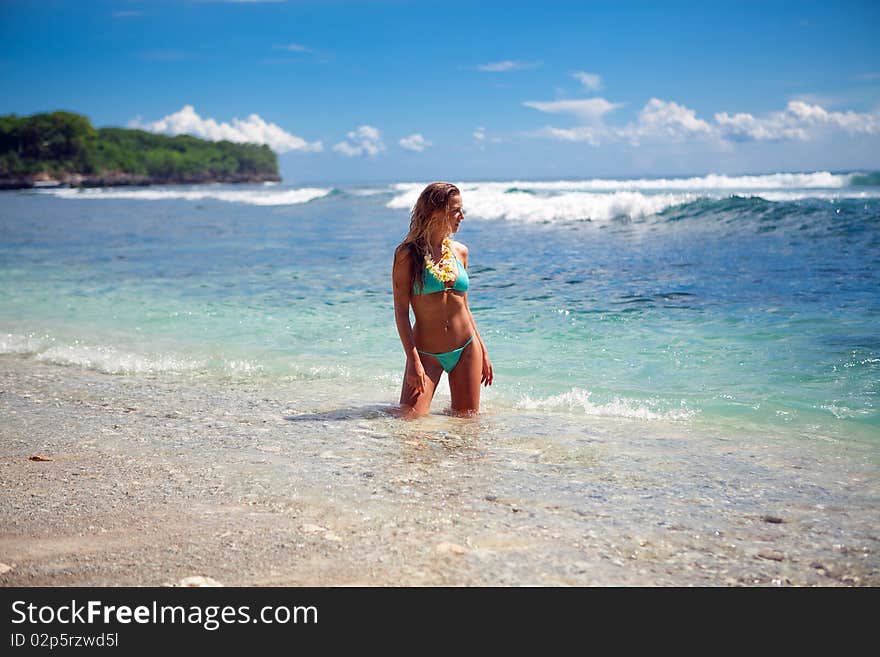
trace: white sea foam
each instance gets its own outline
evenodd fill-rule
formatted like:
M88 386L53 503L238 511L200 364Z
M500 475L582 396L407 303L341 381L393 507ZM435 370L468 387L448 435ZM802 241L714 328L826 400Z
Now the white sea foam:
M691 193L665 194L643 194L639 192L623 191L607 193L571 192L548 196L538 196L523 192L507 192L497 189L463 190L466 197L465 205L469 216L487 219L505 219L530 223L575 221L580 220L605 221L618 217L626 217L636 219L655 214L673 206L696 200L699 195ZM417 190L414 194L402 194L389 201L388 207L410 209L419 195Z
M282 379L288 381L331 381L335 380L350 381L355 378L355 372L350 368L340 364L336 365L316 365L294 360L292 360L287 363L282 371Z
M111 347L76 344L78 345L57 345L35 354L35 360L64 365L73 365L110 374L126 374L172 372L188 372L202 369L207 365L207 361L168 355L147 355L121 351Z
M349 194L356 196L372 196L391 193L395 190L389 187L379 187L377 188L354 188L346 190Z
M657 190L718 190L733 189L836 188L845 187L851 184L853 174L832 174L828 172L816 172L812 173L780 173L750 176L732 176L713 174L699 177L681 178L637 179L632 180L620 179L598 179L570 182L563 181L540 183L533 183L535 189L549 189L619 190L624 189Z
M873 409L852 409L845 406L840 406L833 404L826 405L822 405L821 408L830 412L839 420L845 419L865 417L870 417L876 413Z
M458 185L462 190L487 189L493 188L503 191L513 188L536 191L620 191L632 190L671 191L787 189L839 188L849 186L855 174L833 174L825 171L810 173L782 173L748 176L732 176L713 174L698 177L678 178L607 179L599 178L580 180L540 181L492 181L465 183ZM399 192L421 191L425 183L398 183L391 187Z
M51 345L54 340L47 336L24 335L9 333L0 334L0 354L23 355L29 355L37 353Z
M870 191L856 189L852 189L835 191L764 191L756 193L740 193L741 196L756 196L769 201L794 201L806 199L835 200L853 200L875 198L880 198L880 192L871 190Z
M575 221L579 220L604 221L617 217L638 219L661 212L671 207L700 199L723 199L732 196L759 197L772 201L790 201L810 198L827 200L873 198L880 197L880 192L848 187L854 174L832 174L825 171L806 174L779 173L761 176L727 176L711 174L703 177L623 180L594 179L579 181L529 182L525 181L463 183L459 185L463 194L465 207L471 218L504 219L529 223ZM411 210L424 186L422 183L400 183L391 186L395 195L386 205L390 208Z
M175 353L138 352L120 349L112 346L88 344L78 339L64 341L50 335L5 333L0 335L0 355L10 355L30 357L38 361L60 365L75 366L110 374L128 374L185 373L208 371L230 376L250 376L264 373L265 365L249 360L205 356L200 357Z
M616 397L610 402L603 404L593 403L590 399L592 395L591 391L576 387L566 392L541 399L534 399L525 394L516 404L516 408L528 410L557 410L582 412L588 415L606 417L616 417L646 420L687 420L693 416L694 412L686 409L663 411L655 411L643 403L629 399Z
M262 373L264 369L263 365L251 361L238 359L236 360L228 360L224 359L222 362L222 370L227 373L232 374L242 374L249 375Z
M41 194L49 194L66 199L89 200L126 199L150 201L171 200L183 200L196 201L210 199L228 202L264 206L291 205L300 204L324 197L331 193L332 188L319 188L305 187L296 189L280 190L276 188L266 188L246 190L212 189L162 189L152 188L138 189L102 188L80 189L57 189L40 191Z
M204 368L208 361L173 355L154 354L150 355L120 350L110 346L89 345L77 340L68 343L50 335L6 333L0 335L0 354L31 357L38 361L64 365L72 365L112 374L151 373L168 371L187 372ZM228 369L234 371L238 368L234 365Z

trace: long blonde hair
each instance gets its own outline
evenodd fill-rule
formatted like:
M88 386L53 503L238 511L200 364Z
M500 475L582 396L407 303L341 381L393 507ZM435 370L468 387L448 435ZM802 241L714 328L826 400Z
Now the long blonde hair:
M446 220L446 215L438 212L438 210L447 210L450 197L454 195L460 195L460 190L453 184L446 182L432 182L423 190L412 210L409 232L395 251L396 258L405 254L409 256L411 271L411 282L410 289L414 287L420 291L424 285L422 274L424 257L430 250L429 237L436 232L440 224Z

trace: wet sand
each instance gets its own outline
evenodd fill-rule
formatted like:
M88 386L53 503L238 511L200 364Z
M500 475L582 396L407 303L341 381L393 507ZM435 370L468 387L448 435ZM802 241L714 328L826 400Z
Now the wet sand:
M620 423L590 418L573 418L570 429L549 437L522 432L522 418L490 413L473 422L438 416L407 424L386 416L382 405L362 403L339 409L330 398L304 398L304 387L268 389L251 382L176 379L168 375L121 376L4 355L0 360L0 564L0 586L156 586L200 575L230 586L455 585L880 586L877 453L873 446L798 455L758 442L729 444L656 428L656 437L635 422L631 440L620 440Z

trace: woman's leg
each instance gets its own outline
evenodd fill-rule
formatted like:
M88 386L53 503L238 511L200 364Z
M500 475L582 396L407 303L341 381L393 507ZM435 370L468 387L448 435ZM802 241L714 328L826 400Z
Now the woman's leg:
M474 415L479 411L480 399L480 386L482 367L482 349L477 340L474 340L466 346L456 366L448 375L451 394L451 409L453 414L464 416Z
M426 379L424 392L420 394L406 383L406 377L410 372L411 366L408 361L400 398L401 416L405 419L412 419L429 414L430 405L438 383L443 372L443 369L438 360L432 356L421 355L421 361L426 374Z

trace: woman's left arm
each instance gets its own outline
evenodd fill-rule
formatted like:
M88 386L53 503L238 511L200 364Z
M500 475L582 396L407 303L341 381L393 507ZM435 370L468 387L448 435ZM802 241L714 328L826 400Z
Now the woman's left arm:
M484 386L488 386L492 385L494 378L493 368L486 348L481 338L472 313L469 307L467 292L463 292L463 297L465 305L474 333L475 339L481 347L482 355L482 363L481 382ZM466 270L468 267L468 257L469 253L467 247L459 243L459 257Z

